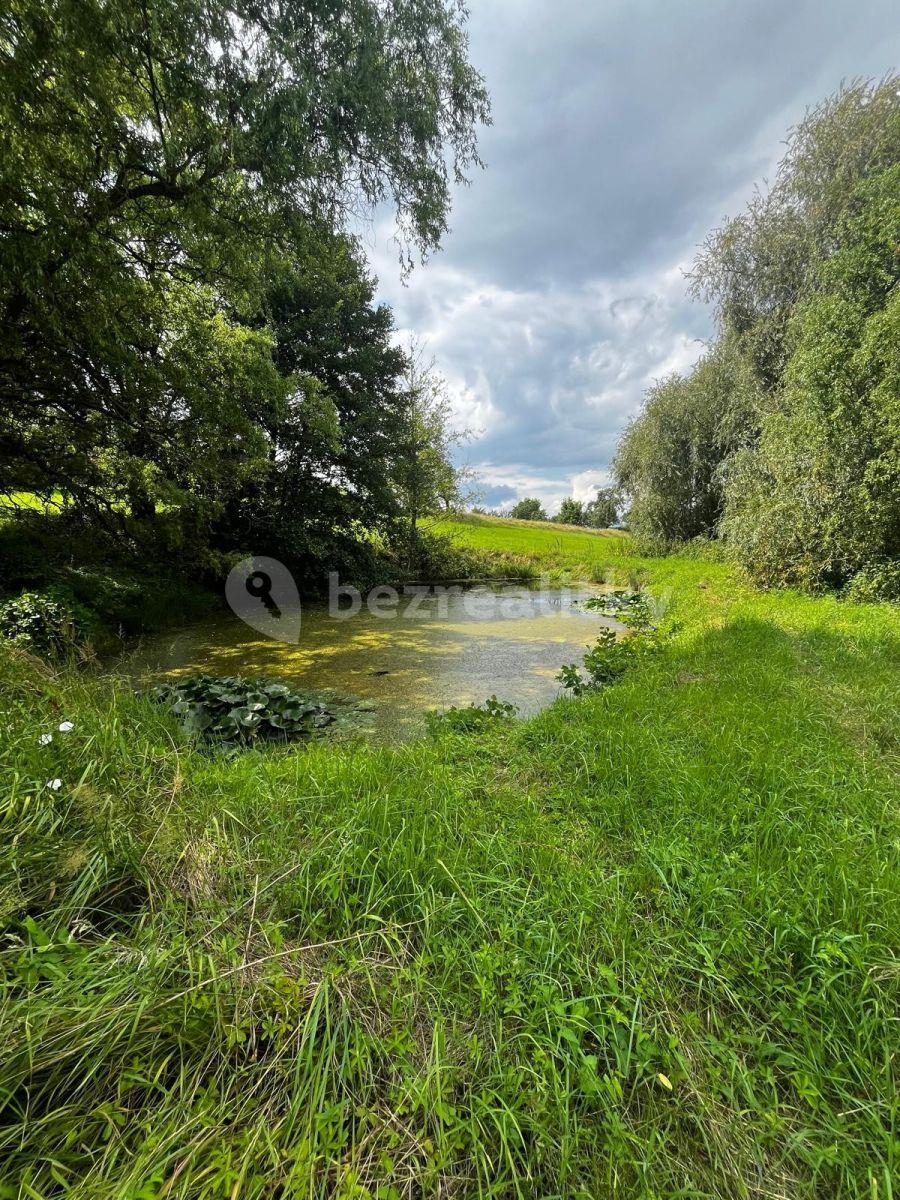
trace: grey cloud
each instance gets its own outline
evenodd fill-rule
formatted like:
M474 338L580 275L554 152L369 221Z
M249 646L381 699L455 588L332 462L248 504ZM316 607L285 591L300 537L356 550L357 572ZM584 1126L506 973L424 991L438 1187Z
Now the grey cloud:
M619 435L653 377L692 364L712 330L709 313L688 301L680 272L709 228L738 208L777 159L787 127L848 77L882 75L900 60L900 31L894 0L607 0L602 3L543 0L475 0L470 22L471 51L492 92L495 124L481 139L488 170L476 173L470 187L458 189L445 248L401 286L388 228L380 225L366 238L384 297L393 305L399 327L423 335L451 387L462 423L483 430L466 455L498 487L521 491L530 480L554 495L564 494L592 472L606 472Z
M713 0L644 0L598 4L531 0L492 0L474 6L470 23L473 59L485 73L494 98L495 122L481 140L488 169L458 193L449 248L455 262L477 268L489 261L494 276L506 283L587 279L673 258L671 245L692 246L722 213L721 206L767 168L788 123L801 116L805 105L831 92L845 75L882 72L895 64L899 44L896 5L888 0L744 0L740 4Z
M484 482L479 490L479 502L485 506L493 508L507 506L517 498L517 488L503 484L492 484Z

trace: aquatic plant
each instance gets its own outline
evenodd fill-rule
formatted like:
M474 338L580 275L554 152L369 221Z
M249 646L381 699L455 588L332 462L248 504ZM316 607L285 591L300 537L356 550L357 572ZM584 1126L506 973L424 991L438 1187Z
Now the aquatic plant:
M322 702L308 694L292 690L286 684L257 680L245 680L240 677L217 677L201 675L175 684L159 685L152 690L153 699L169 706L188 731L205 741L240 746L263 740L293 741L317 736L337 719L335 714Z
M431 711L425 714L429 730L433 735L444 731L451 731L457 733L468 733L480 731L498 720L507 720L515 717L518 711L517 706L509 702L499 700L494 694L480 705L474 703L464 706L452 706L443 712Z
M583 603L584 609L597 612L604 617L617 619L633 627L648 627L651 623L651 615L646 593L639 591L618 590L601 596L590 598Z
M663 638L656 630L641 626L628 636L619 638L613 629L603 629L594 644L583 657L584 676L576 664L564 665L557 676L558 681L576 696L599 689L613 682L630 669L641 663L659 651Z

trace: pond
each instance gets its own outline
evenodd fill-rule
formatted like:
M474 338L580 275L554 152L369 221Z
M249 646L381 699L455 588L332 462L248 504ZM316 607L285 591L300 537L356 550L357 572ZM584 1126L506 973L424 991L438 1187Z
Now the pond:
M396 605L375 605L375 613L364 604L356 615L331 612L325 604L303 606L297 643L280 642L255 631L229 611L173 633L148 637L120 663L120 669L144 681L172 680L196 673L282 678L300 689L372 703L369 725L379 738L411 736L422 726L425 711L482 701L492 695L516 705L523 716L537 711L555 699L561 690L556 677L562 663L578 661L603 626L621 630L620 623L581 608L584 600L605 589L595 586L535 590L519 587L421 590L399 595Z

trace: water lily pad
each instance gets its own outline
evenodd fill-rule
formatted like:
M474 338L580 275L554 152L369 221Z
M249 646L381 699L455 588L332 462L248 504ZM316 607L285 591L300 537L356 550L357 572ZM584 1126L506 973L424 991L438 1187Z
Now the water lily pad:
M264 740L290 741L317 736L336 721L336 714L319 700L305 693L295 692L283 684L264 681L245 681L235 677L214 677L203 675L171 685L158 685L150 693L159 702L168 705L190 733L205 740L237 748Z

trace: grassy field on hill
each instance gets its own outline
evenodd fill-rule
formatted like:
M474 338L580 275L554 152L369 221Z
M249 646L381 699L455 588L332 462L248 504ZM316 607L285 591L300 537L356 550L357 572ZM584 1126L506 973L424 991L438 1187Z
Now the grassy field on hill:
M597 530L549 522L535 522L470 514L461 519L436 522L431 528L437 535L449 535L456 544L489 553L500 562L507 562L515 569L528 568L538 575L544 573L553 578L566 575L585 580L598 581L606 569L633 556L631 539L621 532L614 530Z
M111 681L52 671L8 648L0 651L2 808L0 994L0 1198L111 1200L478 1197L889 1198L898 1163L898 784L900 780L900 617L896 608L749 590L724 562L636 558L626 537L482 519L448 528L462 541L557 574L639 576L668 601L665 649L598 695L561 700L538 717L391 747L332 747L215 756L192 748L172 719Z

